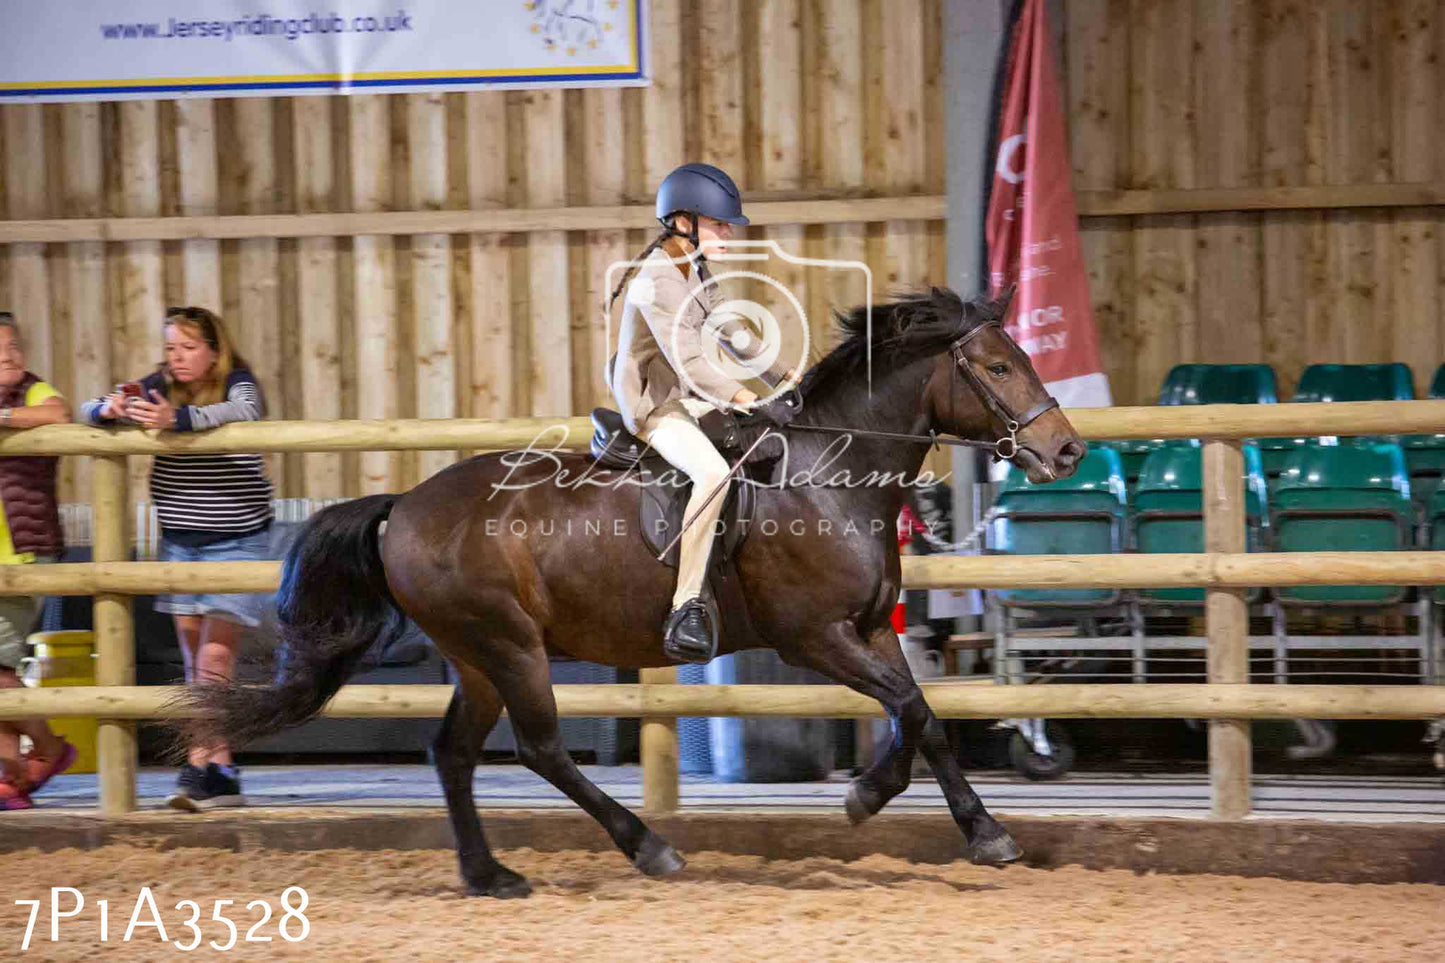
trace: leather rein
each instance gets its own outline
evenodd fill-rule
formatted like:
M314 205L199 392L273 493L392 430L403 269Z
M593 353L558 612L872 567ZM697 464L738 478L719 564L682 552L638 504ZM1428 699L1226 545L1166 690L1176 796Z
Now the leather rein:
M1018 433L1047 412L1061 406L1052 395L1020 414L1015 414L1010 408L974 370L964 355L965 346L986 329L994 326L1004 332L1002 320L993 320L981 323L950 344L948 349L958 368L993 414L1005 428L1007 434L992 442L968 439L943 438L931 429L928 435L922 435L830 426L789 424L789 429L836 433L932 444L936 447L941 444L992 450L995 460L1011 460L1019 453Z

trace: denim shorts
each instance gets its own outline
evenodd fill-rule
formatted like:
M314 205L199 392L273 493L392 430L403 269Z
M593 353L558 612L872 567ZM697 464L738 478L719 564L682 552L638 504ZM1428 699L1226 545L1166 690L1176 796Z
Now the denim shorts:
M0 596L0 668L17 669L22 658L28 654L28 636L35 626L42 598L29 596ZM55 561L55 555L36 556L31 564L50 563Z
M243 593L227 594L207 593L177 594L158 595L154 607L156 611L173 615L207 616L249 627L256 627L266 619L267 609L274 606L274 593ZM267 530L195 548L174 543L162 536L159 548L160 560L167 562L255 561L271 558L271 532Z

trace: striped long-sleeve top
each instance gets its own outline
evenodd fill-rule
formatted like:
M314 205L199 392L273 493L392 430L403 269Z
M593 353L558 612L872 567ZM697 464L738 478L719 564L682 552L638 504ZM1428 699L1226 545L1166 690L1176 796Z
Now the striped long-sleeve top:
M155 456L150 478L151 493L164 536L176 542L194 547L263 531L272 523L272 488L260 454L206 454L165 454ZM186 432L210 429L229 422L261 419L266 411L260 386L248 369L233 370L226 381L224 400L210 405L184 405L176 407L176 431ZM116 420L100 416L106 400L102 397L85 402L81 414L90 424L111 425ZM168 394L164 376L157 371L140 382L146 399L153 389L163 396Z

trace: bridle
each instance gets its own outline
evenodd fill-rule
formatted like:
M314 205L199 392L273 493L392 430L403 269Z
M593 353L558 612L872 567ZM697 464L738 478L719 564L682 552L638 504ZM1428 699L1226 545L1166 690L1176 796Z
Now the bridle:
M830 426L789 424L789 429L829 432L906 441L991 449L996 460L1008 461L1017 456L1020 447L1017 439L1018 433L1047 412L1061 406L1052 395L1017 415L973 369L964 353L966 346L986 329L996 327L1007 337L1001 319L983 321L951 343L948 348L956 366L973 387L986 406L1005 429L1006 434L993 442L969 439L940 438L933 430L927 435L919 435ZM952 393L954 384L950 381L950 411L952 411Z
M1010 460L1017 455L1019 449L1017 434L1047 412L1061 406L1055 397L1050 395L1021 414L1015 414L1010 408L975 371L965 356L964 351L967 344L985 329L996 327L1007 338L1002 320L990 320L977 325L948 347L957 367L973 386L980 397L996 418L1004 425L1007 435L994 443L995 457L999 460ZM950 389L950 407L952 407L952 383Z

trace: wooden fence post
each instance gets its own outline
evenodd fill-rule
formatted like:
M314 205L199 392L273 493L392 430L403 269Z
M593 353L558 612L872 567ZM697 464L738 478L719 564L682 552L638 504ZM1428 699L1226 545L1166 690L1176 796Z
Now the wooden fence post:
M650 813L664 813L677 811L679 804L679 758L677 720L673 717L650 718L645 716L641 720L640 751L643 775L643 809ZM643 701L646 706L648 686L676 684L677 680L677 667L640 669L639 680L643 688Z
M1212 440L1205 442L1203 462L1205 545L1206 553L1237 553L1246 551L1242 445L1238 440ZM1248 719L1226 719L1209 721L1209 760L1212 812L1217 819L1241 819L1251 812L1251 725ZM1236 684L1249 682L1249 615L1244 588L1209 587L1206 593L1208 681L1213 684Z
M93 557L96 562L126 561L126 514L129 509L126 457L122 456L96 456L92 467ZM97 594L94 598L94 623L97 654L96 681L99 686L133 686L135 682L134 629L130 596L114 594ZM98 757L101 813L109 817L131 812L136 808L137 743L135 722L101 719L98 736Z

